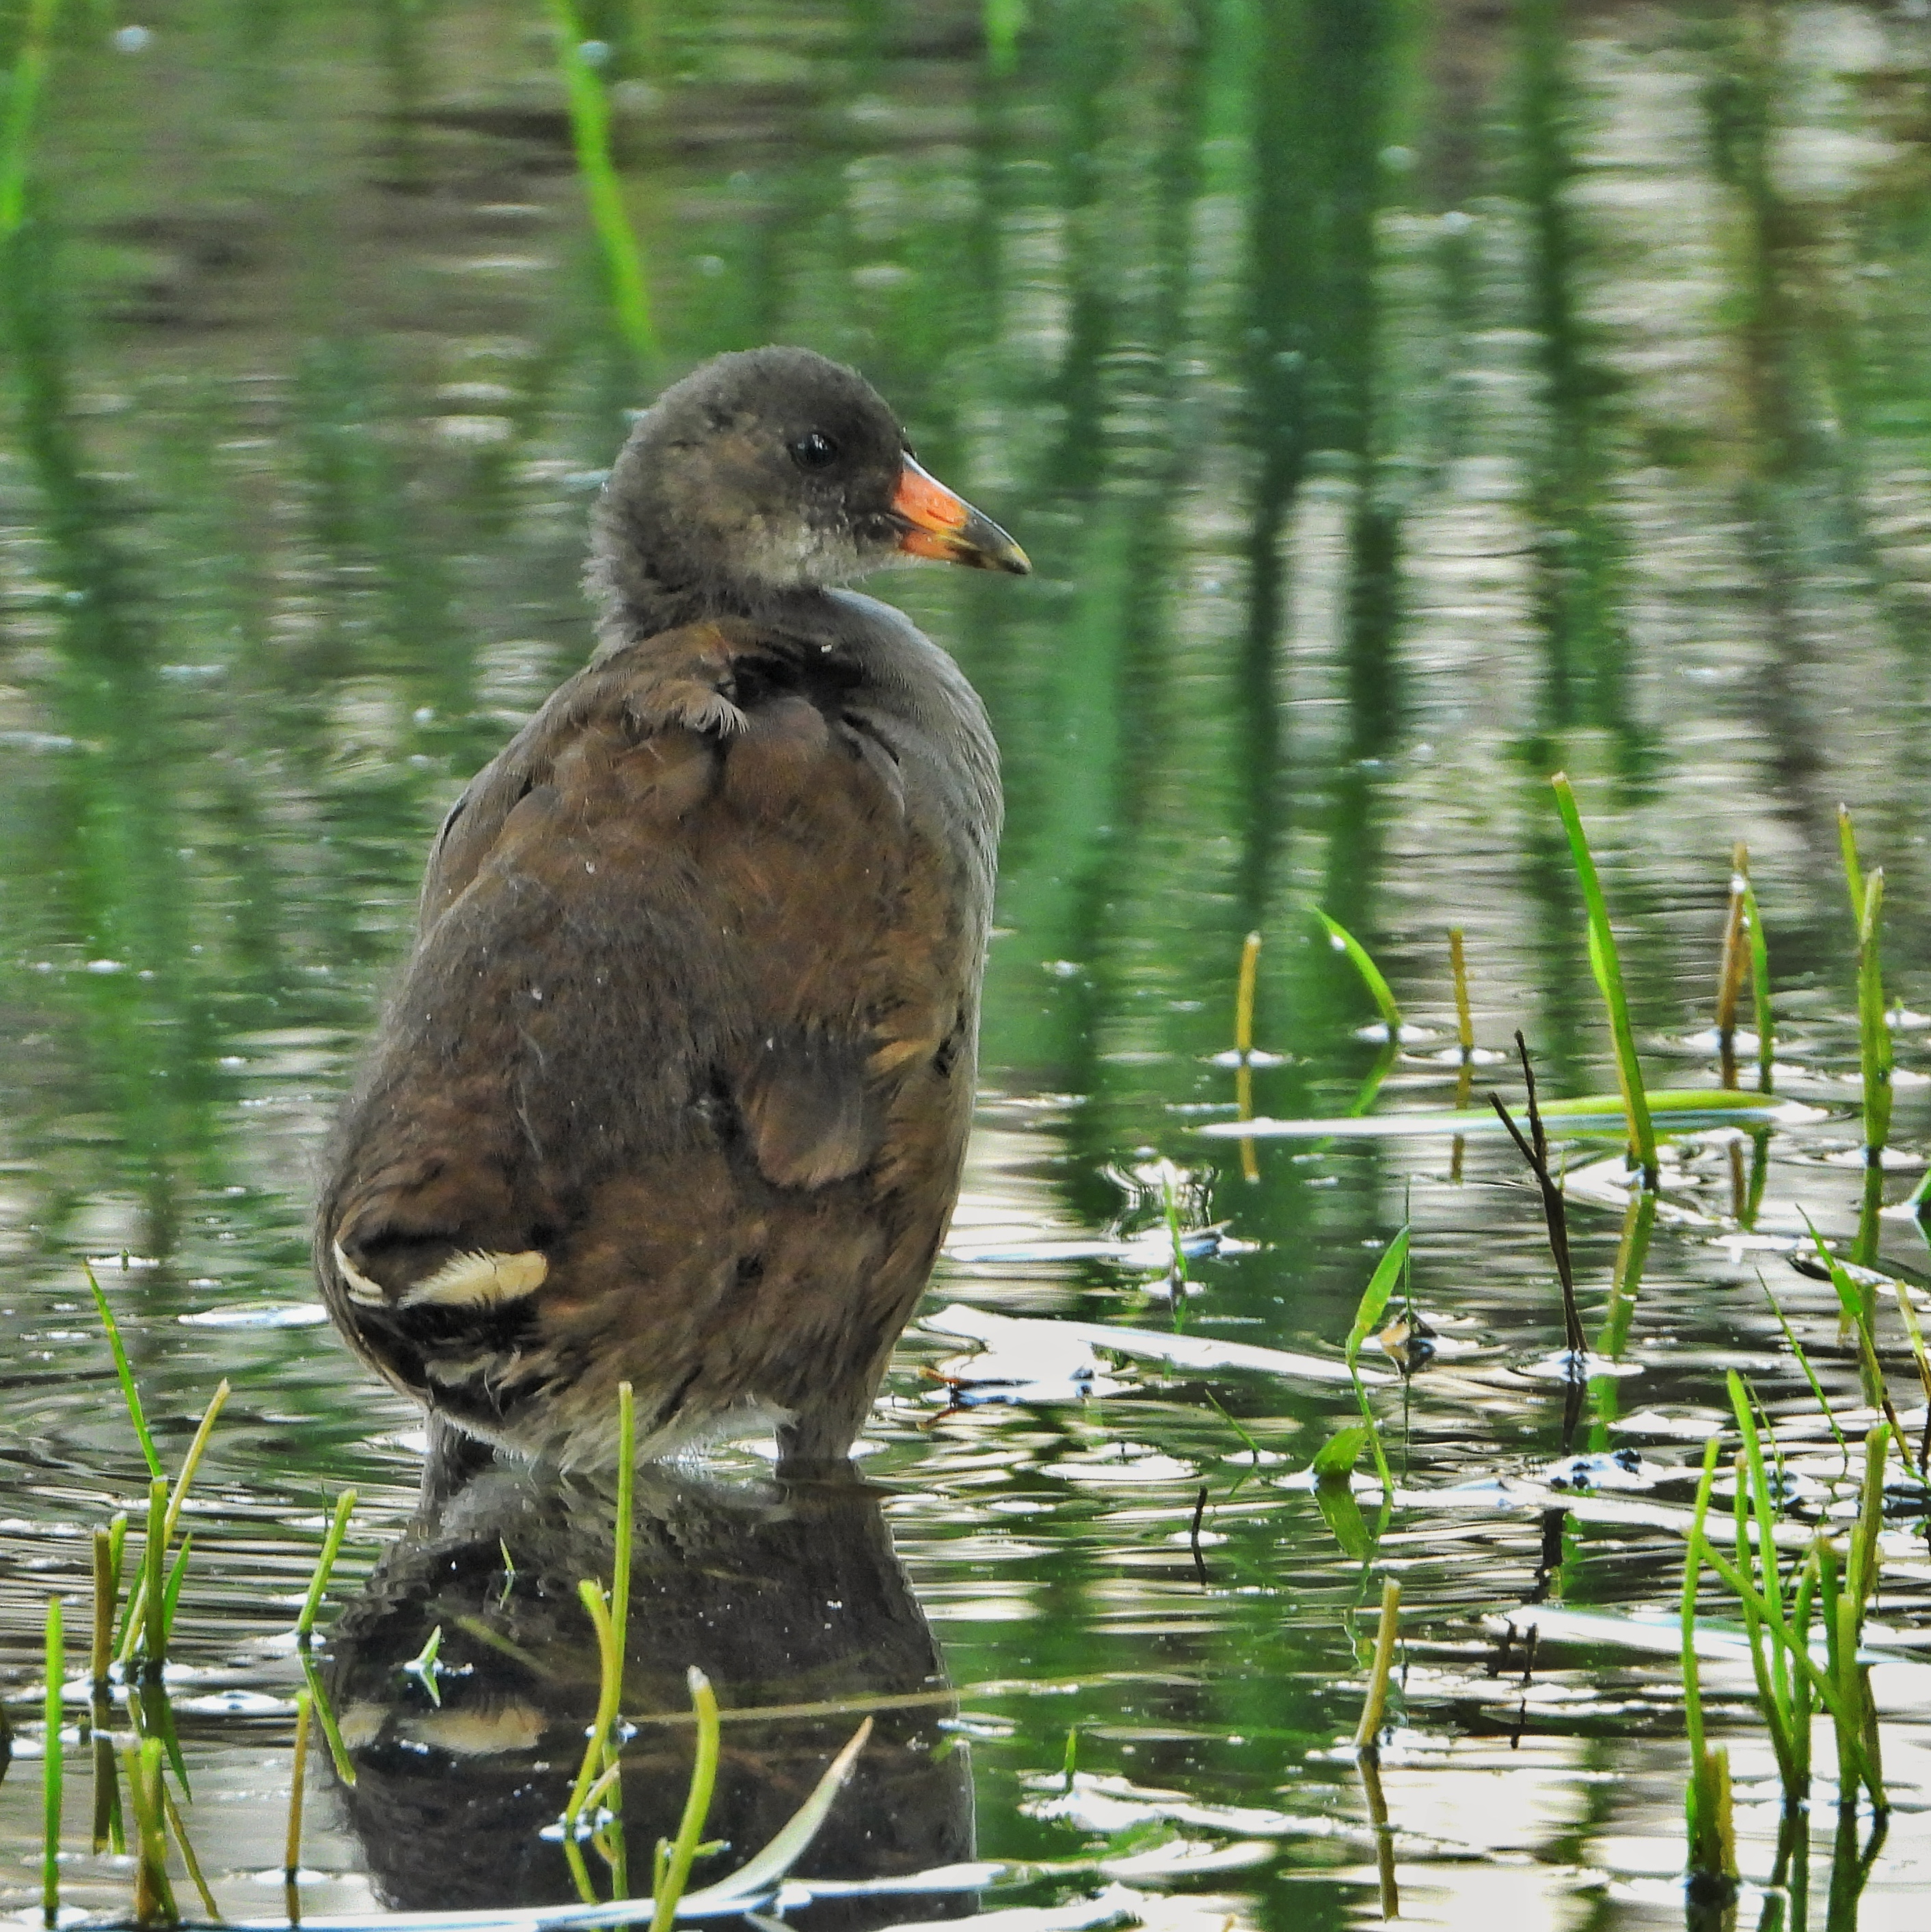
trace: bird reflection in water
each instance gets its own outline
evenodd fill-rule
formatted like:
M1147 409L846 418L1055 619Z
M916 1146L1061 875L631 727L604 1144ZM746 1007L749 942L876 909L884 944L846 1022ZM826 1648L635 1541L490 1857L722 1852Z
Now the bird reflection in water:
M736 1484L655 1466L640 1470L622 1714L636 1729L623 1748L623 1808L630 1872L649 1874L657 1840L675 1836L694 1754L686 1672L694 1664L711 1678L725 1714L717 1788L705 1835L730 1847L698 1864L693 1884L720 1879L767 1843L798 1809L865 1713L874 1718L871 1738L796 1875L847 1880L899 1876L972 1857L973 1794L964 1742L943 1724L955 1712L935 1640L895 1556L876 1490L856 1478ZM556 1830L598 1702L598 1652L577 1585L612 1573L613 1490L602 1481L488 1462L433 1473L419 1514L334 1627L328 1684L358 1780L340 1796L379 1894L394 1909L489 1908L567 1900L576 1896ZM898 1893L814 1900L795 1922L823 1932L960 1915L973 1909L967 1898ZM420 1660L439 1627L433 1662Z

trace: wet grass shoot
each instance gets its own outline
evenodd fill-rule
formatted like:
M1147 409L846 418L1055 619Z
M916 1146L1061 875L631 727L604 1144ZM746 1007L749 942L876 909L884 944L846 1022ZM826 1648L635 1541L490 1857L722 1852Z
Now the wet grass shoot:
M1565 774L1558 773L1551 779L1587 913L1591 968L1608 1010L1619 1083L1627 1116L1633 1162L1640 1170L1645 1186L1654 1190L1660 1185L1660 1172L1656 1138L1625 993L1618 951L1597 871L1571 786Z

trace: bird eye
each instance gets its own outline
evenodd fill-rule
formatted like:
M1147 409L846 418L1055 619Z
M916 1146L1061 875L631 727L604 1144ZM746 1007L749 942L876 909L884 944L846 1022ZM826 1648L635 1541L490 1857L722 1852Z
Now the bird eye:
M808 471L823 470L835 462L840 454L837 444L822 433L814 430L790 442L788 447L791 457L801 469Z

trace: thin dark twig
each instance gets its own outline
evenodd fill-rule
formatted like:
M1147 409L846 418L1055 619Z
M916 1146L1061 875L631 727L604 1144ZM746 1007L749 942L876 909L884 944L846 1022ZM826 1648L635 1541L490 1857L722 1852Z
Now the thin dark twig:
M1531 1587L1522 1600L1528 1605L1538 1605L1547 1600L1552 1579L1562 1565L1564 1533L1570 1514L1567 1506L1546 1509L1542 1514L1540 1552Z
M1539 1097L1531 1064L1522 1033L1519 1029L1515 1036L1525 1084L1526 1103L1537 1166L1542 1172L1548 1171L1548 1149L1546 1131L1539 1108Z
M1512 1623L1504 1620L1499 1635L1496 1654L1486 1664L1485 1675L1492 1678L1499 1678L1504 1670L1510 1666L1513 1655L1515 1631Z
M1562 1192L1550 1172L1547 1158L1547 1140L1539 1108L1535 1081L1523 1036L1519 1030L1516 1038L1525 1077L1532 1142L1522 1133L1499 1094L1492 1091L1489 1096L1495 1109L1540 1184L1549 1243L1561 1292L1567 1345L1578 1374L1587 1346L1578 1306L1566 1225L1566 1206Z
M1189 1535L1190 1545L1199 1582L1204 1588L1210 1583L1209 1574L1205 1563L1201 1540L1201 1526L1208 1498L1208 1487L1202 1484L1198 1491L1192 1516Z
M1561 1453L1566 1456L1573 1453L1576 1434L1581 1418L1586 1385L1582 1371L1582 1354L1572 1348L1570 1372L1564 1384L1565 1390Z

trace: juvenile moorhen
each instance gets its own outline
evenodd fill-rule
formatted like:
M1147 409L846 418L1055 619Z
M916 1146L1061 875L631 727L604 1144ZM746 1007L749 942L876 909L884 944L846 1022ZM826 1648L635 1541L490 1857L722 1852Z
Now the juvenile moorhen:
M833 586L905 554L1024 574L1030 566L1010 537L919 468L892 413L860 376L802 349L772 347L718 357L664 392L629 435L598 505L586 580L601 608L598 652L473 781L445 820L427 863L415 947L336 1141L316 1223L316 1264L325 1301L352 1346L392 1383L468 1436L570 1466L607 1461L614 1451L617 1383L635 1384L641 1452L657 1456L774 1426L788 1465L844 1457L930 1270L955 1198L974 1088L976 1023L1001 809L997 751L980 701L953 662L894 608Z

